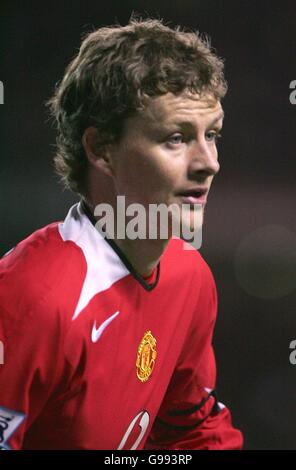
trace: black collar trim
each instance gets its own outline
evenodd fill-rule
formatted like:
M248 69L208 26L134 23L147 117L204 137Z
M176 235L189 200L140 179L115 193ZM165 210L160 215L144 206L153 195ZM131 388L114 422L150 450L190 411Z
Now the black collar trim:
M106 237L106 235L101 233L105 239L111 247L116 253L127 268L133 276L142 286L147 292L151 291L155 288L158 283L160 274L160 262L158 262L157 267L157 271L155 281L151 284L147 283L143 277L136 271L130 262L125 255L112 239ZM97 225L96 226L97 221L93 215L91 210L85 200L82 200L80 206L82 210L89 219L98 231L99 229Z

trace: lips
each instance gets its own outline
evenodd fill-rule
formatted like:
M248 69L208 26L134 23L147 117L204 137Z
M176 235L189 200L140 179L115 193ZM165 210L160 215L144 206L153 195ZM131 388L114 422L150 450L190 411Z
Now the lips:
M205 204L207 200L207 198L208 188L196 187L193 188L185 189L177 193L177 196L181 197L183 202L189 204Z

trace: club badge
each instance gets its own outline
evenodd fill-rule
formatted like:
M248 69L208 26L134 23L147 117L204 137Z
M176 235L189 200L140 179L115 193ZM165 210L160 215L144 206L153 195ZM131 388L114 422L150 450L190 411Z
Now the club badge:
M142 339L138 348L136 365L137 371L137 375L138 379L142 382L146 382L152 374L154 367L157 354L156 349L156 340L153 336L150 330L144 334Z

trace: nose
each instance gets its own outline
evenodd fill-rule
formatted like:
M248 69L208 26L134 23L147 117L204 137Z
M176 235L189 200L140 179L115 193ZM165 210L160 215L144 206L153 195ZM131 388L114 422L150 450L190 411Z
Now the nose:
M218 161L218 154L216 146L212 142L208 142L204 139L203 141L196 142L196 145L191 149L192 151L189 162L189 172L195 174L203 175L208 176L213 176L217 174L220 169L220 165Z

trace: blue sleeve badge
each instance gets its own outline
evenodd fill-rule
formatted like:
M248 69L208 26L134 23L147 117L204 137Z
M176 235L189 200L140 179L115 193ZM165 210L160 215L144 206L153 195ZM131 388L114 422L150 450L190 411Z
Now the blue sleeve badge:
M8 440L14 433L24 419L25 418L25 414L8 409L0 406L0 450L11 450L7 443Z

